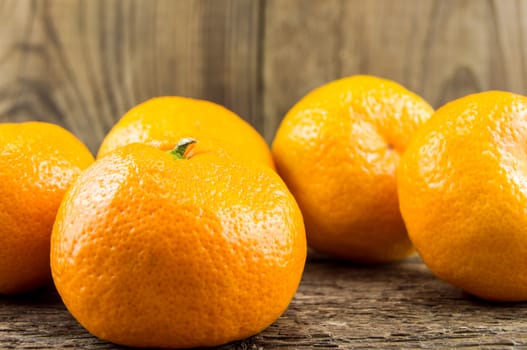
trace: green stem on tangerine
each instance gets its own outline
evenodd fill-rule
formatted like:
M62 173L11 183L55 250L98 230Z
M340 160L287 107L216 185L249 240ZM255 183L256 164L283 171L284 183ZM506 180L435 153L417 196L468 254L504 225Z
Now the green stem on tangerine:
M189 159L185 157L185 153L189 146L197 142L198 141L194 139L189 137L187 138L182 138L177 144L173 150L166 151L175 159Z

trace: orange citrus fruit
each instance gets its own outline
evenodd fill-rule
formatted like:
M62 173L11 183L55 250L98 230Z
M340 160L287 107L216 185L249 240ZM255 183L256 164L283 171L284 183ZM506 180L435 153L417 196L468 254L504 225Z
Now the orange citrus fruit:
M434 112L423 99L394 82L370 76L353 76L329 83L311 92L294 105L284 118L274 139L272 150L277 170L296 198L304 216L308 243L314 249L335 257L362 262L385 262L406 257L413 251L398 206L395 173L399 160L415 130Z
M50 238L52 227L58 207L66 189L86 167L93 162L93 157L87 148L72 134L59 126L42 122L27 122L23 123L0 123L0 242L0 294L12 294L27 291L41 286L51 280L49 264Z
M491 300L514 301L527 300L527 163L524 150L527 140L527 97L505 92L491 91L470 95L453 101L440 108L428 122L418 131L401 160L398 176L398 186L401 210L411 239L426 265L440 278L479 297Z
M103 141L98 152L98 157L102 156L118 147L132 143L145 143L163 150L172 150L180 139L191 135L201 141L212 139L233 150L246 160L251 160L260 162L274 168L271 153L267 144L260 134L248 123L233 112L218 104L209 101L175 96L153 98L134 107L123 116L110 131Z
M302 216L293 197L277 174L267 166L235 162L222 152L200 146L199 141L194 147L182 153L183 143L171 154L144 144L133 144L121 147L96 161L68 191L58 213L52 236L51 263L55 284L65 304L74 317L94 335L113 342L130 346L172 348L219 345L256 334L274 322L287 308L299 284L306 257L306 242Z

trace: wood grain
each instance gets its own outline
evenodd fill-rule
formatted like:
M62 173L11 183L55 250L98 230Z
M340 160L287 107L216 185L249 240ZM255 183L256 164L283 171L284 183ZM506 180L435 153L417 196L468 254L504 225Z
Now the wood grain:
M254 337L224 346L219 349L269 349L282 348L301 349L324 348L377 348L381 349L420 348L458 348L499 349L527 347L527 304L493 304L480 301L459 291L435 278L417 258L400 263L373 267L348 264L311 256L306 268L303 280L294 300L283 316L267 329ZM87 349L120 349L120 347L93 337L78 324L65 309L54 289L50 288L21 297L0 297L0 349L82 348Z
M90 1L46 0L1 0L0 5L0 16L6 19L0 26L0 113L1 121L46 120L60 124L75 132L94 152L113 123L129 108L151 97L162 95L181 95L208 99L226 105L257 126L261 119L259 115L259 75L258 68L259 18L260 1L227 0L223 1L186 1L96 0Z
M153 96L174 94L208 99L226 105L253 124L270 143L283 116L292 105L308 91L331 80L354 74L371 74L395 80L422 95L437 107L452 99L468 93L490 89L502 89L526 94L527 2L519 0L329 0L325 1L303 0L280 1L276 0L194 0L182 1L160 0L145 1L137 0L0 0L0 121L45 120L61 124L72 130L95 151L106 132L123 113L134 105Z
M268 0L266 9L263 112L266 136L272 135L281 119L290 107L307 92L325 82L345 76L357 74L371 74L394 80L421 95L436 107L465 94L492 89L501 89L526 94L527 3L519 0L437 0L415 0L401 1L379 0L336 0L320 2L295 0L285 3L279 0Z

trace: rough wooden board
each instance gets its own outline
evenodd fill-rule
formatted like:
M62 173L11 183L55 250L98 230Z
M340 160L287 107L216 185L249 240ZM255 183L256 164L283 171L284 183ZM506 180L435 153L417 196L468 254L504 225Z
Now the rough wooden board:
M261 122L258 61L260 1L229 0L217 1L192 0L188 1L95 0L91 1L68 0L36 1L0 0L0 15L0 121L43 120L54 122L67 127L80 137L95 152L106 132L123 113L135 105L149 98L161 95L181 95L207 99L226 105L258 127Z
M264 332L251 338L221 347L221 349L263 349L290 348L294 349L333 348L444 348L462 347L473 348L502 348L527 346L527 304L494 304L481 301L453 288L434 277L418 259L414 258L401 263L372 267L337 262L313 256L308 262L302 283L296 296L286 313ZM121 347L91 337L66 311L54 289L50 288L21 298L0 297L0 348L34 349L57 348L116 349Z
M72 130L95 151L106 132L123 113L134 105L153 96L176 94L208 99L224 104L245 118L271 141L283 116L292 105L308 91L333 79L352 74L372 74L395 80L422 95L436 107L452 99L468 93L489 89L502 89L527 94L527 20L527 2L519 0L328 0L324 1L310 0L191 0L185 1L143 0L0 0L0 121L39 119L57 123Z

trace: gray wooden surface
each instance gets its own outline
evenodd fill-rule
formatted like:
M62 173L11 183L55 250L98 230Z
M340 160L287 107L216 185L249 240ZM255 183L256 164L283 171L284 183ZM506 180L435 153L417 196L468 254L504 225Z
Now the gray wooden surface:
M0 121L40 119L58 123L71 129L95 152L107 131L122 114L136 104L154 96L175 94L207 99L224 104L252 123L270 142L283 115L306 92L330 80L353 74L372 74L395 80L422 95L436 107L451 99L473 92L490 89L504 89L527 94L527 1L516 0L228 0L0 0Z
M295 298L284 315L266 330L251 338L221 347L221 349L271 349L284 348L297 349L330 348L354 349L369 348L387 349L418 348L469 348L488 349L527 348L527 304L494 304L480 301L438 280L415 258L400 263L378 266L363 266L333 261L320 257L311 257L308 262L302 282ZM0 349L44 349L49 348L106 349L117 349L122 348L93 337L78 324L65 309L54 289L50 287L29 295L17 297L0 297Z
M270 141L283 115L303 94L327 81L352 74L372 74L395 80L422 95L436 107L451 99L473 92L497 88L527 94L527 1L509 0L137 0L0 0L0 121L44 120L60 124L74 132L95 152L106 132L125 111L148 98L161 95L181 95L207 99L224 104L249 121ZM438 280L416 259L397 264L373 267L360 266L313 257L308 262L302 284L288 311L266 331L250 339L229 345L224 349L319 348L422 348L457 347L488 348L527 347L527 304L489 304L470 297ZM116 347L92 337L73 320L51 288L16 298L0 297L0 348L65 348L102 349Z

